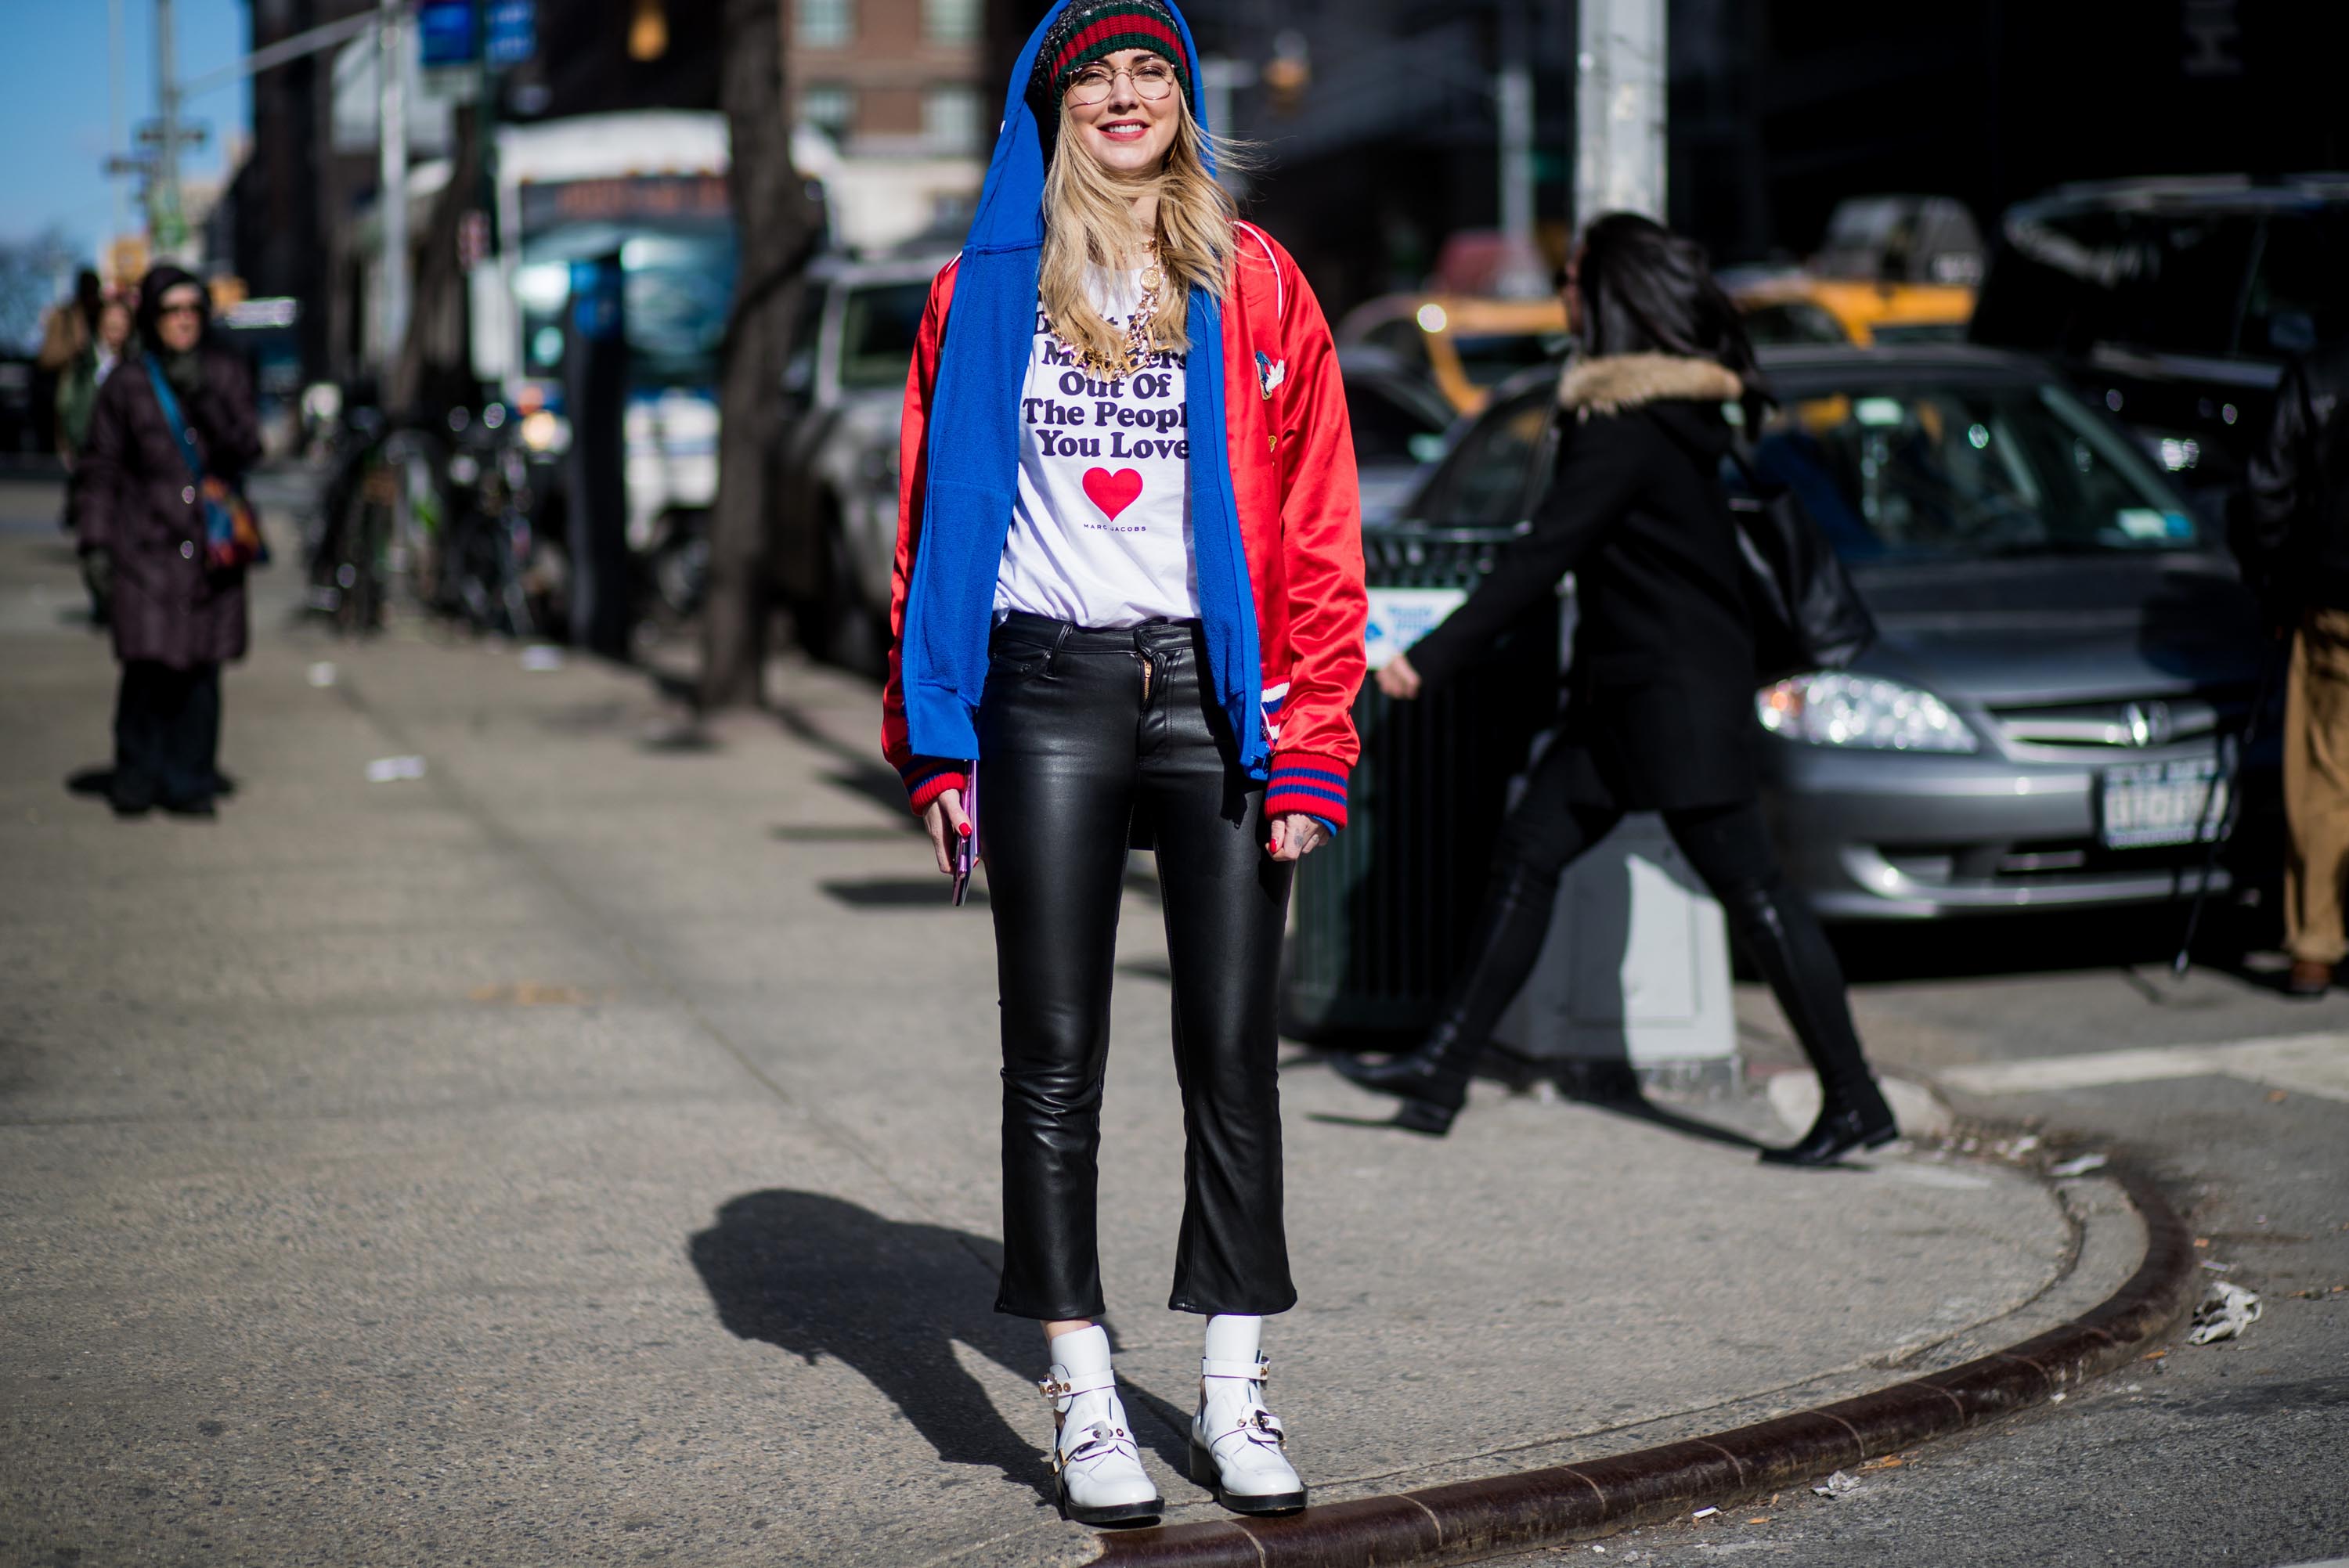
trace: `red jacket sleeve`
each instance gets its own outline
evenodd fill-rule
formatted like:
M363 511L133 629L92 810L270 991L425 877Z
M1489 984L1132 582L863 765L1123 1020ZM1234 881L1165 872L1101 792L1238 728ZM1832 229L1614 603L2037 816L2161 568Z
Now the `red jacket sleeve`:
M1365 675L1364 631L1367 614L1358 480L1349 414L1336 350L1324 314L1301 273L1285 253L1278 257L1288 304L1280 325L1289 396L1280 406L1281 542L1290 672L1268 783L1267 813L1306 812L1341 829L1346 823L1346 779L1361 751L1350 712Z
M918 332L905 391L900 434L899 527L892 573L890 617L891 639L883 699L883 753L903 779L912 810L918 813L945 790L965 789L965 760L919 757L912 751L904 700L901 655L912 565L918 541L922 500L926 491L926 438L929 411L936 385L941 344L957 263L951 261L934 281Z

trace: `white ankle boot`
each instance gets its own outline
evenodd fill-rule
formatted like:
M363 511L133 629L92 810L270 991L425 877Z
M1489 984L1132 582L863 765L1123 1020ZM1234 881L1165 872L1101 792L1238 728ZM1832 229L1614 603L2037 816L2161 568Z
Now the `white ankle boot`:
M1098 1325L1051 1338L1050 1376L1038 1386L1055 1408L1056 1432L1050 1458L1056 1479L1057 1501L1064 1517L1087 1524L1124 1523L1158 1517L1164 1502L1140 1460L1138 1448L1116 1389L1107 1334Z
M1202 1393L1191 1433L1190 1460L1193 1480L1209 1488L1226 1509L1244 1514L1278 1513L1302 1509L1307 1501L1306 1487L1285 1455L1285 1435L1280 1423L1268 1409L1261 1393L1269 1365L1259 1354L1260 1318L1221 1315L1209 1319L1202 1373Z

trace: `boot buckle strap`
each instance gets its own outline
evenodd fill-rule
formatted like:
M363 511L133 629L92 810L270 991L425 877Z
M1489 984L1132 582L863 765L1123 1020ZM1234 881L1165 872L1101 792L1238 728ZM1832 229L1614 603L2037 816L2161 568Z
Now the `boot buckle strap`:
M1268 1381L1269 1361L1261 1357L1255 1361L1246 1362L1203 1358L1200 1371L1204 1377L1223 1377L1246 1379L1261 1384Z
M1098 1373L1059 1378L1049 1377L1038 1382L1037 1387L1040 1395L1046 1399L1055 1401L1086 1393L1112 1389L1116 1384L1113 1371L1105 1370Z

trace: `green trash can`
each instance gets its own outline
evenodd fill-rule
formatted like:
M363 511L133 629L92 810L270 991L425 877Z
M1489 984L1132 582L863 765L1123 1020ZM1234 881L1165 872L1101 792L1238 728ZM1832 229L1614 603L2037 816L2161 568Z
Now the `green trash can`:
M1547 599L1499 644L1493 656L1431 696L1408 703L1390 701L1367 680L1352 711L1364 752L1350 783L1350 828L1299 865L1284 963L1281 1018L1284 1034L1313 1044L1348 1045L1423 1031L1433 1020L1454 977L1488 876L1509 780L1524 768L1531 741L1556 716L1559 673L1559 615L1556 600ZM1366 529L1363 541L1374 649L1410 620L1430 624L1488 574L1509 529Z

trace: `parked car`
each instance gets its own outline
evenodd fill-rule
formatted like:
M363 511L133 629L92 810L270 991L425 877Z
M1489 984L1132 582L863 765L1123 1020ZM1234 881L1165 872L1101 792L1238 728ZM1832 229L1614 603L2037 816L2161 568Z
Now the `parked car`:
M1764 351L1763 366L1781 401L1754 445L1754 464L1765 479L1789 485L1828 533L1881 625L1881 642L1851 670L1785 682L1756 694L1767 795L1791 875L1828 919L1863 921L2154 903L2189 894L2225 800L2213 783L2251 715L2266 647L2251 598L2210 530L2119 425L2035 360L1960 346L1903 348L1807 347ZM1434 527L1505 525L1528 516L1546 480L1554 370L1510 381L1403 510L1413 521ZM2241 776L2247 845L2271 841L2277 814L2272 725Z
M1733 279L1729 290L1756 346L1847 343L1860 346L1962 341L1974 304L1975 293L1970 286L1820 276L1806 271Z
M802 644L817 656L872 673L881 668L888 644L887 610L897 529L898 434L905 386L931 282L952 253L926 253L879 259L832 255L812 263L783 382L791 428L779 459L778 509L771 539L778 593L792 609Z
M1553 361L1567 346L1564 304L1554 295L1526 299L1503 299L1443 294L1392 294L1369 301L1345 315L1335 331L1335 340L1341 348L1361 345L1383 350L1404 368L1427 379L1459 414L1472 414L1483 407L1492 387L1524 369Z
M2254 180L2243 176L2074 184L2010 209L2003 217L1971 334L1973 341L2052 356L2074 383L2127 423L2213 521L2240 479L2247 455L2267 428L2281 368L2293 356L2349 328L2349 174L2333 173Z
M1384 521L1416 487L1428 464L1442 457L1445 431L1454 421L1454 409L1424 378L1382 350L1367 346L1340 349L1339 356L1352 433L1363 521L1371 526Z

